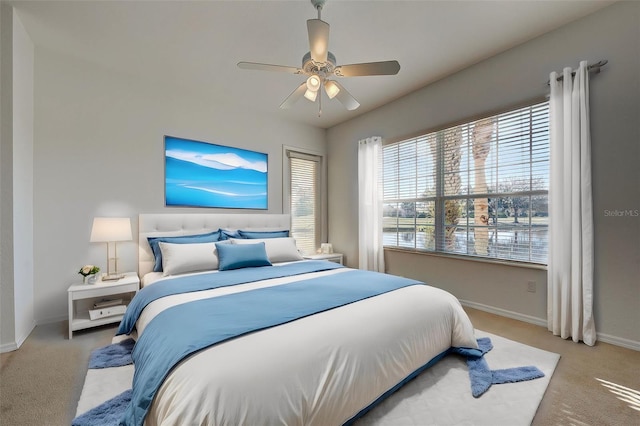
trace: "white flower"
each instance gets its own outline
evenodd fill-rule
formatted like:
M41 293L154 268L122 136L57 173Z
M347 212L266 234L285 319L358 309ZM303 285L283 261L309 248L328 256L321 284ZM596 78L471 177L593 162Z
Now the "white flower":
M85 265L77 272L80 274L84 276L92 275L93 274L97 274L100 270L100 268L94 265Z

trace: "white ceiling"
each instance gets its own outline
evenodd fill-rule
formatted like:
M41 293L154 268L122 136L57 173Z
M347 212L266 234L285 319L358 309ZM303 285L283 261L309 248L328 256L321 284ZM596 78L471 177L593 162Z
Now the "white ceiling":
M308 50L306 20L318 16L309 0L286 1L74 1L12 2L28 32L37 46L78 57L121 72L137 75L162 84L178 84L209 96L212 102L225 104L233 103L244 109L270 114L319 127L327 128L369 111L437 80L611 4L612 0L584 1L362 1L328 0L321 17L331 25L329 48L337 56L337 65L397 59L402 67L398 75L342 78L340 82L362 105L356 111L346 111L337 100L324 99L322 117L317 117L318 106L302 98L289 110L279 110L280 103L304 80L304 76L281 73L242 70L235 67L239 60L301 67L301 58Z

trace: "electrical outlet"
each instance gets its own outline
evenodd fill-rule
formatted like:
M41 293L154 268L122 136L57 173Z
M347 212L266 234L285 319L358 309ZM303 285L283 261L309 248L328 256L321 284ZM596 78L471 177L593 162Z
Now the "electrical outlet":
M536 291L536 282L534 281L528 281L527 286L527 291L530 292L535 293Z

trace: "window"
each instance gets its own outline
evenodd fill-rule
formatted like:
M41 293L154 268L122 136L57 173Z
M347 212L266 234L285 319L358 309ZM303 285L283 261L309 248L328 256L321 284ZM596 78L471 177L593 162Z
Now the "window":
M291 215L291 236L295 238L298 247L304 254L313 254L320 245L322 232L321 192L322 184L322 156L285 149L288 166L286 172L287 178L285 184L288 190L288 210Z
M548 216L549 136L549 114L548 101L534 105L383 146L383 242L384 246L545 264L547 260Z

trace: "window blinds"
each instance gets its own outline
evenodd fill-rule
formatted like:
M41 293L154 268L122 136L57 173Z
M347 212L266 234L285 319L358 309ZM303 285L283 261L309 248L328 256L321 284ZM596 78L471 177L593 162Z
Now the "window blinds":
M291 223L291 234L295 239L298 247L304 254L313 254L319 246L320 234L320 181L321 157L291 151L287 152L290 165L290 201Z
M383 148L384 245L538 263L546 263L548 226L549 116L548 101L388 145Z

